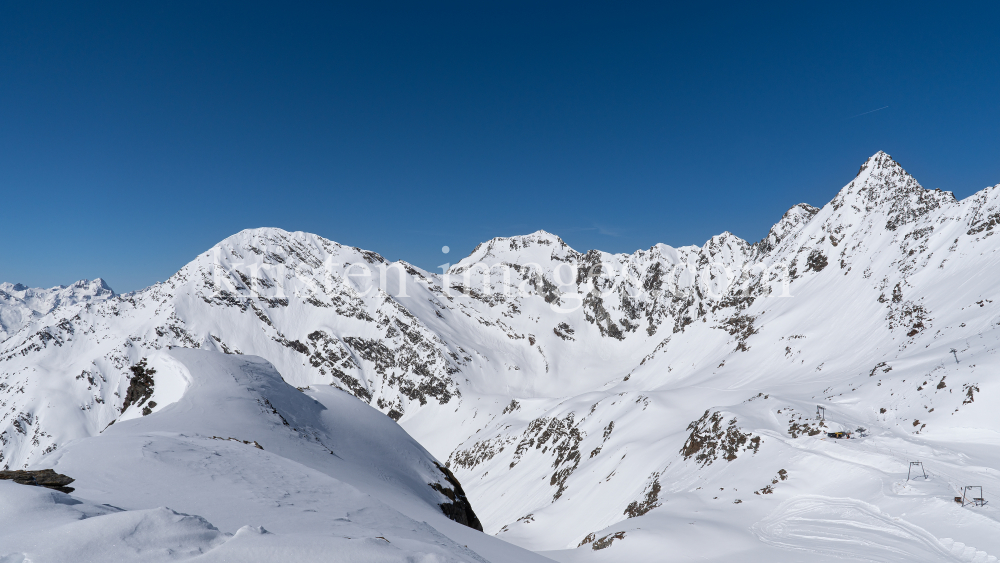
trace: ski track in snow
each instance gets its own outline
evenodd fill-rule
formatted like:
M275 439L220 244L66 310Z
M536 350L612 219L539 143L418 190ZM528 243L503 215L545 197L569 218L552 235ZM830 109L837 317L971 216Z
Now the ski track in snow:
M906 521L886 515L873 505L856 499L841 499L818 496L799 496L782 503L773 513L753 526L753 532L762 542L782 548L798 550L875 563L942 562L946 561L984 563L997 561L996 557L946 538L938 539L925 530Z

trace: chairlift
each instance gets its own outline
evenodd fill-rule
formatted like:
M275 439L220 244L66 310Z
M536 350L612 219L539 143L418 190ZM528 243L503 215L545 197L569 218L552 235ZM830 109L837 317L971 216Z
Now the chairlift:
M817 419L824 421L825 421L825 407L818 405L817 406Z
M914 477L922 475L925 480L929 478L928 477L924 468L921 461L911 461L909 464L907 480L908 482L911 478L911 475L914 467L920 468L920 472L912 476Z

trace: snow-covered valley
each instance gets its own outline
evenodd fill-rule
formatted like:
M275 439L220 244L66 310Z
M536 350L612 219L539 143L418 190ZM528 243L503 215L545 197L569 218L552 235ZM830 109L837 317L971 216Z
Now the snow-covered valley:
M442 275L305 233L266 229L244 230L204 252L166 281L140 291L116 296L101 280L46 291L0 284L0 466L10 470L50 468L75 479L71 495L0 481L0 561L109 560L327 560L336 551L340 560L557 561L995 561L1000 554L1000 516L993 501L979 507L955 502L969 486L982 486L987 502L1000 490L1000 397L997 383L1000 318L996 276L1000 274L1000 184L957 202L951 193L924 189L886 154L880 152L823 208L797 204L756 244L724 232L699 247L656 246L630 254L580 253L547 232L487 241ZM449 472L461 483L485 535L454 520L471 524ZM827 433L852 432L851 439L828 438Z

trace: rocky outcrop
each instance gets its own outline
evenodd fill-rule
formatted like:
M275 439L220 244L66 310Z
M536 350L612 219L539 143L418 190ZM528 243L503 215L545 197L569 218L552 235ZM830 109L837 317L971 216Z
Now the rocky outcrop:
M57 473L51 469L29 471L25 470L12 470L0 471L0 480L11 480L19 484L43 487L66 493L71 493L75 488L65 486L75 481L75 479L62 474Z
M137 364L130 367L133 376L130 381L121 410L122 414L131 405L141 406L152 396L154 388L154 381L152 376L156 373L155 369L147 366L145 357ZM151 402L142 409L143 416L151 413L156 402Z
M429 483L431 487L448 498L450 502L438 504L443 513L452 520L479 531L483 531L483 527L475 513L460 483L453 473L446 467L435 462L436 467L442 472L446 481L452 487L447 487L439 483Z
M738 426L736 418L732 417L728 424L724 424L727 416L718 411L711 413L707 409L703 416L698 420L691 423L688 427L691 432L680 453L685 460L693 456L698 463L703 467L711 464L719 458L729 461L735 460L741 452L750 451L754 454L758 452L761 442L761 438L750 433L742 432Z

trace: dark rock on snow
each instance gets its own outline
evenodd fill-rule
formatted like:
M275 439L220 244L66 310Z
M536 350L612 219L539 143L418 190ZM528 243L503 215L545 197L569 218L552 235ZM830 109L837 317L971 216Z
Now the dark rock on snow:
M65 493L71 493L75 488L65 486L76 480L63 474L57 473L51 469L29 471L25 470L8 470L0 471L0 480L12 480L16 483L28 485L45 487Z
M453 488L445 487L438 483L429 483L431 487L448 498L452 502L439 504L444 514L454 521L479 531L483 531L483 527L475 513L460 483L453 473L446 467L435 462L435 464L444 475L446 480Z

